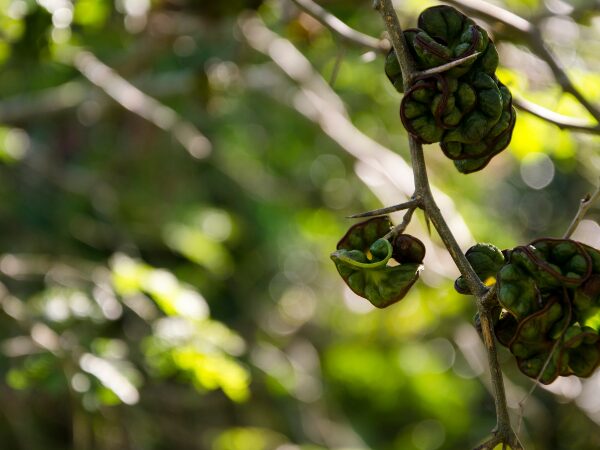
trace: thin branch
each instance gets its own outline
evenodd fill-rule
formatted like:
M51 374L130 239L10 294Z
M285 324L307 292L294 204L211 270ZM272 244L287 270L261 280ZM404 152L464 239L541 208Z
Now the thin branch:
M332 70L329 80L329 83L332 88L334 86L338 76L345 55L346 49L345 45L342 43L338 43L338 49Z
M490 4L480 0L447 0L447 3L455 5L463 10L488 22L502 24L504 34L511 34L526 42L534 53L548 64L555 78L565 92L570 93L583 105L600 125L600 108L592 103L576 88L562 64L544 42L540 29L533 23L517 15L498 6Z
M362 213L355 214L347 217L352 219L357 218L376 217L385 215L402 210L413 208L421 205L421 199L410 199L412 200L395 205Z
M579 224L583 219L591 207L600 197L600 179L598 185L596 189L592 194L588 194L581 200L578 211L572 221L567 230L562 238L569 239L574 232Z
M413 76L414 79L420 78L424 78L432 75L445 72L464 63L469 62L477 58L480 54L480 52L475 52L467 56L457 59L445 64L432 68L422 71L416 72Z
M356 30L350 27L334 15L330 13L316 3L311 0L292 0L292 2L305 12L318 21L336 35L343 41L357 46L364 47L382 53L387 53L390 47L388 41L384 39L378 39Z
M88 51L79 51L73 57L72 64L80 73L92 83L100 88L109 96L126 109L147 120L163 130L171 132L193 157L200 159L207 157L211 153L212 147L210 142L192 123L185 120L175 111L146 94L126 80Z
M492 437L482 448L490 448L491 442L508 444L514 449L522 448L510 424L502 374L498 360L492 325L491 308L486 307L485 301L488 290L479 279L460 248L439 209L431 192L428 179L422 146L415 138L409 135L409 144L413 167L415 186L415 197L423 199L423 207L467 283L470 290L476 296L484 344L487 351L496 408L497 424ZM410 80L414 79L415 65L411 55L407 48L403 33L391 0L379 0L374 3L383 19L403 73L404 87L405 93L410 87Z
M408 208L405 214L401 223L392 228L382 239L391 239L400 234L404 232L411 220L414 212L417 207L416 205Z
M410 83L415 73L417 72L414 60L408 49L405 38L393 5L391 1L379 0L374 0L374 7L380 12L397 58L399 62L403 76L404 90L406 92L410 86Z
M557 126L562 129L567 129L582 132L596 134L600 134L600 124L594 124L582 119L567 116L560 114L520 97L513 96L513 104L520 109L529 113L539 118Z

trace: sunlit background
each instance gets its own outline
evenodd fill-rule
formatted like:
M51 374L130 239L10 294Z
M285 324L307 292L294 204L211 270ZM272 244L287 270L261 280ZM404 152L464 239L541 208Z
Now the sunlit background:
M344 216L406 200L413 192L406 135L397 116L400 98L383 74L383 55L344 42L288 0L0 0L0 447L4 450L464 450L482 440L496 423L484 351L473 325L474 301L452 290L457 271L435 233L430 234L419 212L407 230L424 241L428 251L421 279L401 303L380 311L345 288L328 256L352 221ZM585 193L592 191L600 173L600 138L595 134L564 130L520 110L512 144L483 171L464 177L435 145L424 149L436 197L463 250L478 240L506 249L542 236L562 236ZM531 384L504 349L500 350L511 415L528 450L591 450L600 448L600 371L585 381L571 376L537 390L520 411L519 404ZM501 6L533 21L585 97L600 106L600 7L596 0L506 0ZM584 123L593 119L571 95L563 94L547 64L500 24L481 22L493 35L501 56L500 78L518 96ZM382 22L368 0L323 0L319 3L351 26L380 39ZM599 205L579 225L574 237L600 248ZM396 2L404 26L414 26L419 12L435 2L408 0Z

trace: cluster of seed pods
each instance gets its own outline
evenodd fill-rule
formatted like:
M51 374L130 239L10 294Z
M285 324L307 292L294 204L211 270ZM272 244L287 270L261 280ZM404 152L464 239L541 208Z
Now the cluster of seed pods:
M467 251L467 257L480 278L488 284L497 283L496 289L498 304L494 316L494 328L498 341L509 349L516 359L519 369L529 377L538 379L546 385L559 376L575 375L581 377L588 377L600 364L600 251L581 243L566 239L541 238L523 246L502 252L490 244L478 244ZM470 293L462 277L456 280L455 287L460 293Z
M495 74L498 64L498 52L485 31L472 20L452 7L443 5L428 8L419 15L418 28L405 30L404 35L418 70L425 71L476 54L476 56L449 70L431 75L418 76L404 95L399 109L403 124L410 134L423 143L439 143L445 155L452 160L459 171L466 174L484 168L492 158L508 146L514 128L516 115L510 92L498 79ZM402 73L393 49L386 59L385 72L397 91L403 92Z

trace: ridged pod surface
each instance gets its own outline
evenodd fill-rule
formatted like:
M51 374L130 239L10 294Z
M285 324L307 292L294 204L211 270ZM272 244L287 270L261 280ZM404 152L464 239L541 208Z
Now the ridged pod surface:
M484 30L469 18L450 6L443 5L425 9L418 18L418 28L404 30L404 36L419 71L430 69L478 53L477 57L441 73L416 79L403 97L400 108L400 116L407 131L422 143L440 142L441 149L447 157L453 160L458 170L463 173L478 171L487 165L490 159L508 146L515 125L516 113L512 105L512 97L509 90L497 79L495 72L498 65L498 55L495 47ZM403 92L402 74L393 49L386 59L385 72L397 91Z
M519 369L530 378L540 378L541 383L548 384L559 376L574 375L587 378L600 364L600 251L572 240L543 238L507 251L502 252L489 244L478 244L467 251L467 257L482 280L490 278L495 270L496 290L499 307L495 311L495 332L499 342L506 346L516 358ZM458 292L470 293L460 277L455 284ZM503 263L499 255L503 255Z

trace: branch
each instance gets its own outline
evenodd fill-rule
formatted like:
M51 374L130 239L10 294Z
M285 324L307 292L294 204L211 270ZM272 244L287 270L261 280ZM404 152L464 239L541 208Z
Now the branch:
M415 211L418 206L415 205L408 208L405 214L401 223L395 226L387 233L382 238L390 240L396 236L403 233L409 224Z
M557 126L562 129L567 129L587 133L596 134L600 134L600 124L592 124L585 120L560 114L520 97L513 96L513 104L520 109L529 113L539 118Z
M141 91L126 80L88 51L79 51L73 56L72 64L80 73L92 83L100 88L109 96L126 109L147 120L163 130L171 132L193 157L200 159L207 157L213 148L210 142L192 123L182 118L177 112Z
M564 239L569 239L576 229L579 224L583 219L591 207L600 197L600 179L599 183L596 189L592 194L588 194L581 200L578 211L572 221L567 230L563 236Z
M380 53L387 53L390 48L389 42L384 39L378 39L351 28L334 15L330 13L316 3L311 0L290 0L303 11L318 21L336 35L344 42L373 50Z
M589 101L575 86L567 74L561 63L546 45L543 39L540 29L533 23L517 15L498 6L494 5L478 0L445 0L449 3L457 6L468 13L481 18L488 22L502 24L505 29L505 34L513 34L527 43L534 53L548 64L555 78L565 92L570 93L582 104L600 125L600 109Z
M467 56L457 59L445 64L438 66L422 71L416 72L413 76L414 79L421 78L425 78L432 75L445 72L464 63L468 62L477 58L480 54L480 52L474 52Z
M366 212L352 215L347 218L359 218L374 217L386 215L395 212L420 206L421 202L415 199L410 200L396 205Z
M423 208L433 224L472 292L476 296L484 343L487 351L496 407L497 425L494 431L494 436L479 448L483 449L492 448L499 443L510 445L514 450L522 448L510 424L502 374L498 361L491 317L491 308L487 307L487 300L486 295L488 290L481 282L458 245L454 236L449 228L434 199L430 189L422 146L415 138L409 135L409 144L413 167L416 192L414 198L422 201ZM414 62L408 49L396 14L391 0L378 0L375 4L383 19L402 70L404 83L404 91L407 92L416 72Z

